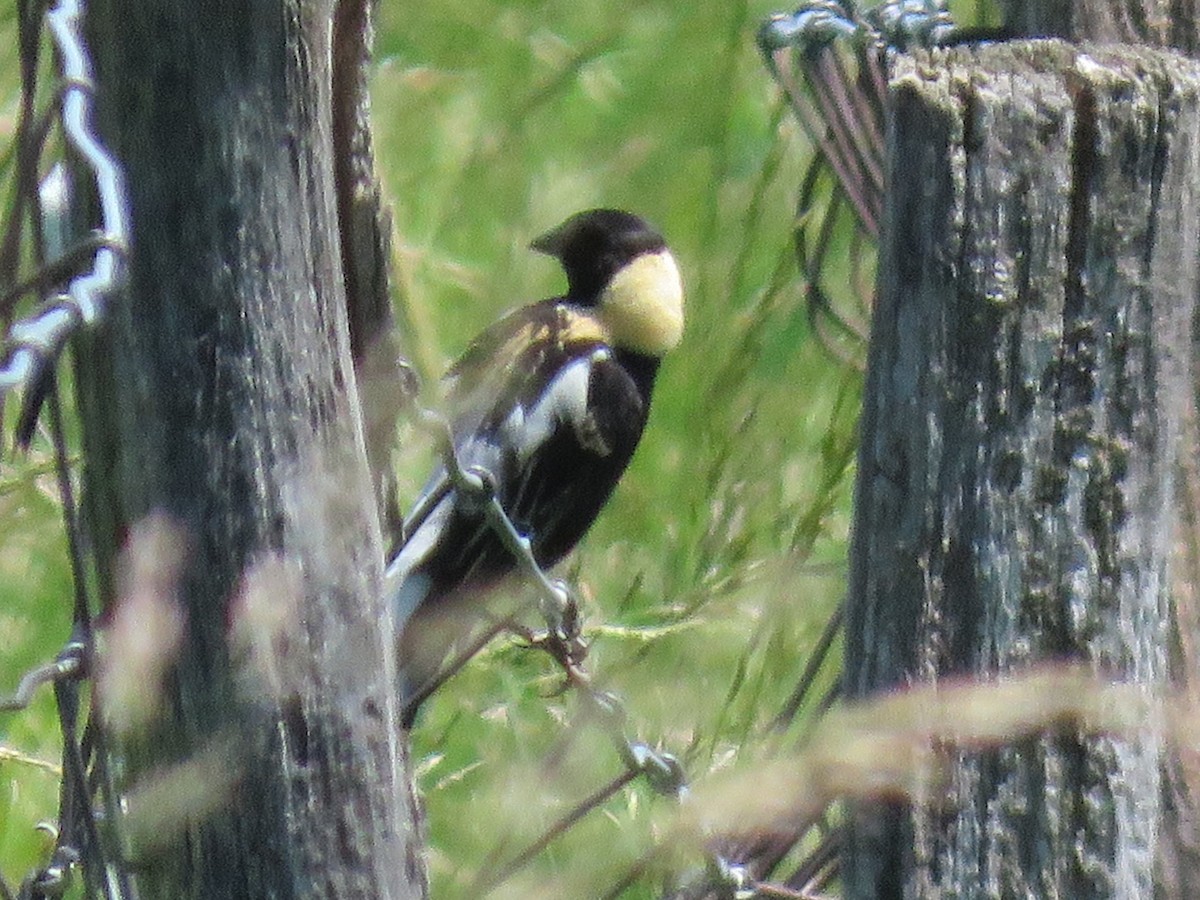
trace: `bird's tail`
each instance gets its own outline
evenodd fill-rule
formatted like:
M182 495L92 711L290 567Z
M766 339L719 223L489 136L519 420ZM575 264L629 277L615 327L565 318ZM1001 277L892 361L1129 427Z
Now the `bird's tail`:
M432 579L421 567L422 559L409 552L407 546L395 557L386 570L384 582L392 619L394 637L398 653L398 668L400 700L407 706L424 680L414 669L407 657L413 654L414 641L403 642L406 630L411 625L414 614L429 598L432 586Z

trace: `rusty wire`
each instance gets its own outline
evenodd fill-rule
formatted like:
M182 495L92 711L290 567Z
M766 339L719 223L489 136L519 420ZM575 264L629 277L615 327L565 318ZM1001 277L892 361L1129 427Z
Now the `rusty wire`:
M808 0L793 12L770 17L759 30L758 43L766 65L815 150L799 193L794 248L802 277L811 327L829 354L848 366L863 369L873 291L874 252L883 217L887 55L901 48L936 45L954 39L953 25L941 0L891 0L868 7L848 0ZM850 240L833 252L835 234L848 234Z
M851 367L863 369L873 280L855 278L857 272L873 269L874 248L883 216L884 166L884 119L886 44L850 3L816 1L807 3L793 13L770 17L759 30L758 43L768 70L780 88L815 152L799 191L794 237L796 258L802 276L810 325L820 342L833 357ZM834 234L852 234L849 249L831 255Z

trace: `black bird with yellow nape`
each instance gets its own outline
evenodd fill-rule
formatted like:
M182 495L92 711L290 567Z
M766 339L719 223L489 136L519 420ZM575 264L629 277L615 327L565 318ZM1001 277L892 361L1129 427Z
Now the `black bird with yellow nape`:
M500 504L543 570L554 565L577 544L611 495L643 435L660 358L679 343L683 329L683 291L678 267L661 234L639 217L615 209L597 209L576 214L532 243L530 247L559 259L568 281L567 294L516 309L483 332L448 373L447 400L455 453L462 469L488 472ZM385 584L398 632L402 692L407 702L433 674L450 644L462 631L461 620L489 593L519 571L517 560L469 498L460 498L442 467L430 479L417 505L426 509L388 565Z

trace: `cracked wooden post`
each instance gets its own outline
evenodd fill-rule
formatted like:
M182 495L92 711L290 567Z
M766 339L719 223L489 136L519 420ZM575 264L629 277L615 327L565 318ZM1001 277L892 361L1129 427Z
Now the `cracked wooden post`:
M1151 699L1166 692L1175 467L1181 416L1187 406L1200 218L1200 69L1180 56L1129 47L1082 47L1045 41L957 49L899 60L893 79L888 203L864 411L847 625L846 686L850 697L946 677L1011 671L1046 660L1084 660L1101 674L1134 682ZM1065 733L987 753L953 753L948 781L909 808L881 803L856 809L845 872L848 897L1150 897L1160 821L1160 735L1149 729L1131 738L1087 738Z
M415 898L427 895L420 831L400 731L390 619L382 594L383 547L352 353L387 324L385 256L368 166L363 72L333 69L362 63L369 44L367 0L273 0L217 2L94 0L88 6L88 34L95 64L97 127L126 172L133 232L125 295L113 299L106 326L76 344L88 522L114 622L131 594L113 598L115 546L153 514L171 535L158 558L174 558L163 593L178 612L178 635L141 633L141 645L159 642L167 658L158 715L120 735L120 779L126 813L104 826L124 829L121 859L136 871L139 895L146 898ZM101 658L102 709L118 706L103 677L131 661L112 651ZM338 177L347 222L338 222Z

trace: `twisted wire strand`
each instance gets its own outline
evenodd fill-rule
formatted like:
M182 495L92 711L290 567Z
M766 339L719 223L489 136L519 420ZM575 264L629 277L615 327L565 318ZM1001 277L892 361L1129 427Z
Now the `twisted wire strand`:
M54 365L68 338L80 327L94 325L103 314L105 302L119 286L123 261L129 244L129 222L124 171L95 133L93 120L95 87L91 63L80 29L84 8L83 0L62 0L45 14L45 20L61 61L61 85L57 99L60 123L67 143L91 176L99 206L99 227L76 248L58 248L78 266L90 260L91 268L71 276L63 293L48 298L30 315L10 325L6 339L7 351L0 367L0 399L12 391L26 391L20 418L26 439L44 396L36 387L37 380ZM41 200L60 223L67 217L70 195L67 173L60 163L51 171L42 187ZM45 291L49 285L61 281L61 259L50 260L29 282L12 289L16 292Z

